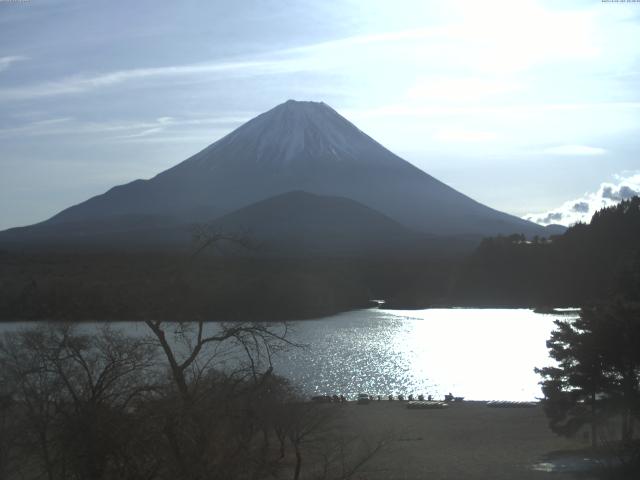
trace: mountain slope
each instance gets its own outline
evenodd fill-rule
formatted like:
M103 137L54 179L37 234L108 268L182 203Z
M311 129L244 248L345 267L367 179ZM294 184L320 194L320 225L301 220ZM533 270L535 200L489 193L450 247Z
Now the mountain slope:
M315 195L300 191L295 191L276 196L240 209L216 220L212 225L214 230L228 232L244 232L248 239L257 244L259 253L295 255L306 254L335 255L354 255L396 251L416 251L426 239L425 235L414 232L378 212L350 199Z
M355 255L399 251L410 253L423 248L433 237L410 230L379 212L349 199L317 195L296 191L275 196L229 213L207 224L208 230L243 237L256 251L240 249L244 254L264 256L339 255ZM190 223L177 223L171 218L146 215L119 215L93 221L76 221L60 223L45 222L34 226L11 229L3 233L4 245L18 245L25 248L47 245L53 249L73 249L144 250L188 249L193 247L194 224Z
M283 193L299 190L315 194L348 198L376 210L411 229L438 235L489 235L517 233L545 236L543 227L485 206L456 191L405 161L380 145L324 103L288 101L253 119L190 158L148 180L139 180L113 188L107 192L63 211L40 225L64 231L70 223L99 222L116 225L119 218L166 218L166 225L177 225L195 221L207 221L238 209ZM28 237L31 229L21 229L20 236Z

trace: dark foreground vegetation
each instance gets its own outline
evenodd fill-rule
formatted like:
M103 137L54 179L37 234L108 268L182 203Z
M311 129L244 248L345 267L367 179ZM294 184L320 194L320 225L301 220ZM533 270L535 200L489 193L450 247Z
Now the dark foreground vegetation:
M105 325L98 333L82 334L78 327L52 324L6 334L0 341L0 479L75 479L79 480L122 479L169 480L283 478L349 479L384 446L384 439L361 438L346 431L340 419L342 406L305 403L285 380L275 375L270 366L271 356L288 348L298 348L286 339L286 325L273 325L237 323L209 330L203 323L173 324L147 322L149 335L130 337ZM226 359L225 370L217 368Z
M611 468L605 472L617 478L640 478L640 355L640 304L617 303L583 308L578 319L569 321L556 320L556 328L548 342L551 357L557 361L557 365L536 370L542 377L541 383L544 395L543 405L549 420L549 427L557 434L568 437L582 436L590 441L594 452L604 457Z
M286 324L231 323L221 326L198 322L185 323L143 322L144 330L130 337L106 323L99 330L59 323L40 325L4 335L0 340L0 479L137 479L358 479L457 478L480 479L636 479L640 449L636 429L640 416L638 391L640 310L637 306L608 306L584 311L580 321L560 323L549 344L560 366L541 370L545 395L542 408L488 408L485 402L454 402L447 409L427 410L407 409L404 402L375 401L368 405L307 402L296 393L295 388L271 369L270 358L300 347L290 341ZM548 415L550 430L545 426L544 413Z

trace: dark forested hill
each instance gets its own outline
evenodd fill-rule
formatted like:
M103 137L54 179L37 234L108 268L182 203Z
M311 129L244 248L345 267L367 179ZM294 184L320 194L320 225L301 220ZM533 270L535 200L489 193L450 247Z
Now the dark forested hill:
M245 232L248 237L260 246L255 255L298 256L363 256L380 253L417 251L426 244L427 235L412 231L388 217L368 207L347 198L316 195L300 191L295 191L279 195L243 208L222 217L212 223L211 228L225 232Z
M531 305L579 305L613 297L620 297L631 300L640 298L640 198L634 197L615 206L604 209L596 213L589 224L578 224L568 229L563 235L554 237L550 241L536 239L529 241L518 235L485 239L474 253L463 265L457 274L452 296L455 301L472 304Z

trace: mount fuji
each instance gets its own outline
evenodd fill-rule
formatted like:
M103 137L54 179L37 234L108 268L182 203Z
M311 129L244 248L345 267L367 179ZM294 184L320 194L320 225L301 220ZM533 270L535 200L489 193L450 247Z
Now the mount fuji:
M62 211L48 220L34 225L0 232L0 244L80 245L86 243L125 245L131 242L150 247L185 239L186 226L198 222L208 222L227 217L236 211L290 192L303 192L314 195L314 206L307 221L328 227L328 218L343 218L334 210L349 203L351 213L368 211L368 218L377 217L377 233L382 226L427 236L485 236L518 233L547 236L544 227L487 207L448 186L389 151L324 103L290 100L254 118L193 156L148 180L138 180L119 186ZM258 207L261 225L269 222L269 207L282 211L284 200L297 201L300 193ZM318 208L316 202L330 202L330 208ZM256 219L256 215L241 215L237 218ZM332 225L334 235L338 235L340 225ZM336 203L335 197L351 201ZM314 219L313 215L321 215L324 219Z

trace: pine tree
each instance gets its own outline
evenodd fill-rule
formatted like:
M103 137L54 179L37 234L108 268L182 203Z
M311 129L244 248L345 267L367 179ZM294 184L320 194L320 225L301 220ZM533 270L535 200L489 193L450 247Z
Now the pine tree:
M640 307L636 305L618 303L614 305L598 306L582 309L579 318L571 321L555 320L556 327L547 343L552 358L558 362L558 366L535 369L542 377L542 389L545 396L543 403L552 431L565 436L573 436L586 425L591 427L592 446L596 446L598 438L598 425L615 416L621 417L621 439L625 442L632 440L634 419L639 418L640 412L639 380L640 376Z

